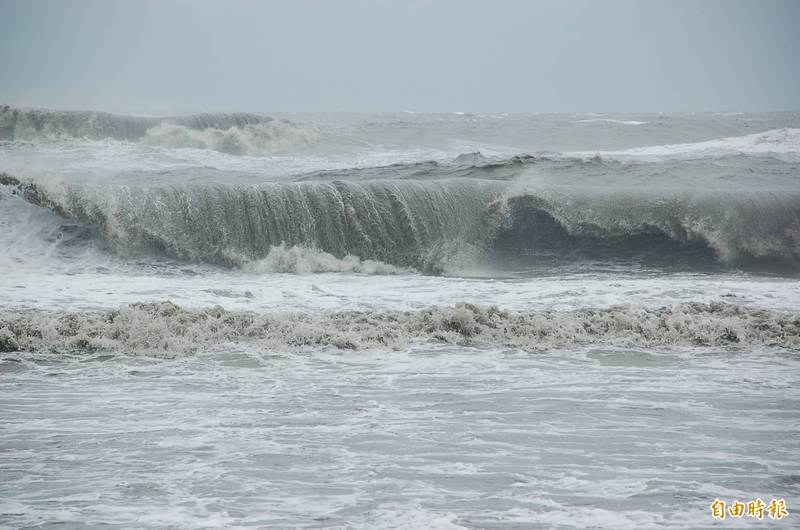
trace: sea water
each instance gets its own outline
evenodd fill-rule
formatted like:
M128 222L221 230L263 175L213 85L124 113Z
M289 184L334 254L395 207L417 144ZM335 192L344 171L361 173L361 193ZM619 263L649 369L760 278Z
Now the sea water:
M275 115L249 114L137 117L3 107L0 111L0 411L0 526L174 528L242 527L369 528L694 528L714 526L711 502L784 499L791 515L780 520L727 517L726 526L795 525L800 496L799 404L800 294L800 114L584 115L488 114Z

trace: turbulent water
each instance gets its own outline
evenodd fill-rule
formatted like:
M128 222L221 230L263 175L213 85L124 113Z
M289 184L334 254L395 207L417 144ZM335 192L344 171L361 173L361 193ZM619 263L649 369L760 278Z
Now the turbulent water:
M595 115L487 114L204 114L161 117L0 107L0 401L0 525L31 526L400 528L621 528L713 526L708 505L715 499L785 498L791 513L800 503L800 413L800 113ZM796 525L795 516L771 524Z

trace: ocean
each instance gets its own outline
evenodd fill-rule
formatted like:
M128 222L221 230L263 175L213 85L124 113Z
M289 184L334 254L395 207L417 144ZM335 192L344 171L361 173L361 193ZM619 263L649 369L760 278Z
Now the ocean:
M796 527L800 491L800 113L602 114L469 113L120 115L94 111L56 111L2 106L0 121L0 526L11 528L610 528L700 528L720 526L711 503L783 499L790 515L780 519L727 516L724 525Z

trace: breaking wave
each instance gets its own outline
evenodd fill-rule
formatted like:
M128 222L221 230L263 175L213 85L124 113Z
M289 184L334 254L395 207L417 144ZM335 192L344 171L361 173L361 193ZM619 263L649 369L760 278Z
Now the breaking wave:
M126 141L135 141L163 147L208 149L238 155L257 155L283 151L294 147L306 145L313 140L315 133L314 127L294 123L287 120L245 113L209 113L179 116L159 117L119 115L96 111L60 111L37 109L21 109L0 105L0 141L34 141L42 139L81 138L97 140L109 138Z
M246 186L205 185L140 188L45 187L6 176L0 180L32 204L44 207L73 222L93 228L109 248L120 255L152 253L191 261L275 271L320 271L389 272L391 267L408 268L437 273L453 273L477 265L498 252L572 260L587 258L620 259L645 258L668 264L683 260L686 264L772 265L797 269L800 265L800 191L693 192L670 190L653 191L557 187L532 189L504 181L471 179L330 181L275 183Z
M709 304L690 303L655 309L628 307L566 311L509 311L467 304L414 311L348 312L314 314L229 312L218 307L204 310L184 309L170 302L133 304L120 310L105 312L0 312L0 351L59 352L106 351L168 357L212 349L223 344L237 343L268 348L287 349L327 346L344 349L397 348L416 341L432 341L472 346L503 345L531 351L586 344L609 344L636 347L708 346L749 348L760 345L800 350L800 316L719 303Z

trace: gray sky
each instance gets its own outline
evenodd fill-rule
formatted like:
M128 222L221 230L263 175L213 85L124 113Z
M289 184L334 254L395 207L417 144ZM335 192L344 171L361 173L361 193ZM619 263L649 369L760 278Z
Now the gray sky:
M617 111L800 110L800 0L580 1L336 0L207 1L172 0L0 0L0 103L73 109L207 111L249 110L254 111Z

